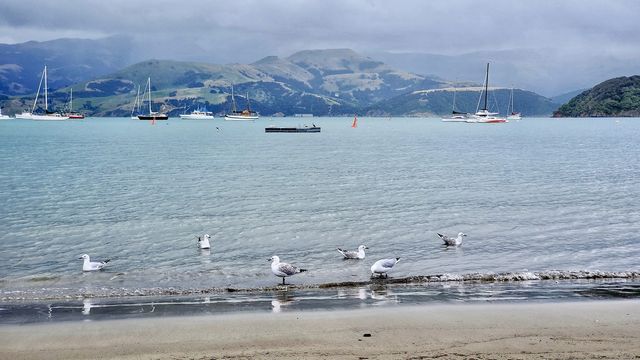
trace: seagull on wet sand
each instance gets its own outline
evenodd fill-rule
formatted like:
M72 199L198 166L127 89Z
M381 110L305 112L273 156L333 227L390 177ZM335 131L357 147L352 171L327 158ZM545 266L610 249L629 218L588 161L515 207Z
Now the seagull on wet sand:
M400 258L398 257L399 258L389 259L382 259L375 262L371 267L372 278L375 274L377 274L381 276L384 274L385 277L388 277L387 272L393 268L393 266L399 262Z
M100 270L111 260L109 259L99 262L91 262L88 254L84 254L78 259L83 259L83 271L95 271Z
M271 261L271 270L274 275L282 278L282 284L285 285L285 278L293 275L298 273L307 271L306 269L302 269L287 263L281 262L280 261L279 257L274 255L266 261Z
M460 232L456 238L454 238L438 233L437 234L440 239L444 242L444 245L449 246L454 246L456 247L461 245L464 237L468 236L467 235L461 232Z
M197 236L197 242L200 249L210 249L210 241L209 243L210 235L205 233L203 237Z
M337 247L337 251L343 255L344 259L364 259L365 257L365 249L368 249L368 247L364 245L360 245L357 250L358 251L353 251L345 250Z

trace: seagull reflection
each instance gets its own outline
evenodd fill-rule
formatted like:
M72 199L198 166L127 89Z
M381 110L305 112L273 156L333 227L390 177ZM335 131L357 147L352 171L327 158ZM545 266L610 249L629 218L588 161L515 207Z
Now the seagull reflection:
M355 288L351 289L339 289L337 292L337 299L352 298L356 298L362 300L366 300L367 298L367 289L365 288Z
M393 293L385 286L376 286L371 288L371 292L370 295L371 299L378 301L374 305L378 304L387 303L398 303L399 301L398 296Z
M91 307L92 309L92 304L91 299L87 298L86 298L84 299L83 300L83 307L82 314L85 315L90 315Z
M279 313L282 311L282 307L290 305L293 301L286 292L284 293L279 293L276 298L271 301L272 311L274 313Z

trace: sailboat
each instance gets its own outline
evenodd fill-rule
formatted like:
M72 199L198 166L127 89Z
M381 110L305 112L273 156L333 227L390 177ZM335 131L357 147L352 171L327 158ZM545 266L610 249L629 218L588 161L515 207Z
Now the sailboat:
M484 94L484 104L483 108L479 110L470 118L466 120L466 122L475 123L505 123L509 121L505 118L495 116L500 114L498 113L489 112L487 103L488 95L489 66L489 63L487 63L486 74L483 93L481 93L481 98Z
M41 78L38 89L31 112L25 111L20 114L16 114L16 119L41 120L67 120L68 116L63 115L57 112L49 111L48 108L48 94L47 71L47 66L45 65ZM44 80L44 106L45 114L36 114L35 112L40 91Z
M225 115L225 120L232 121L253 121L258 119L259 117L258 113L250 109L249 97L247 92L247 108L241 111L237 110L234 94L233 86L231 87L232 93L231 95L232 99L232 109L230 113Z
M130 114L131 119L138 119L137 113L138 115L140 112L140 85L138 84L136 97L134 103L132 107L131 116Z
M351 126L353 128L357 128L357 114L354 114L354 118Z
M168 120L168 115L161 113L157 112L153 112L151 107L152 103L151 96L151 91L150 78L149 76L147 84L147 88L149 108L149 113L145 115L138 115L137 118L141 120Z
M69 112L65 114L67 115L69 119L83 119L86 117L82 114L77 112L73 112L73 90L71 87L70 91L70 95Z
M470 117L468 113L467 113L456 111L456 99L457 87L454 87L453 98L452 113L450 116L446 117L442 117L441 121L446 122L466 122L469 118Z
M511 91L510 98L508 107L507 112L510 115L507 115L507 120L521 120L521 113L519 112L515 112L514 109L514 100L513 95L514 97L514 90L512 86Z

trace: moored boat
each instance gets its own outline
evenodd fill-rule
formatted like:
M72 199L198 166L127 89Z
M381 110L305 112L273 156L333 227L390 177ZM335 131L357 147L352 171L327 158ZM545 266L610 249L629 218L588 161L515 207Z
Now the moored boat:
M507 113L511 113L507 116L507 120L521 120L522 117L520 112L515 112L514 107L514 90L512 86L510 97L509 104L507 111Z
M48 92L47 71L47 67L45 64L44 68L34 102L33 106L31 111L25 111L19 114L15 115L16 119L37 120L55 120L53 121L62 120L66 120L70 117L54 111L48 111ZM43 84L44 80L44 113L35 113L37 102L39 96L40 90Z
M253 121L258 119L259 117L258 113L250 109L250 105L248 93L247 94L247 108L241 111L237 110L234 93L233 86L231 87L232 91L231 97L232 99L232 107L231 112L225 115L225 120L230 121Z
M454 87L453 98L452 112L450 116L446 116L441 118L441 121L446 122L465 122L472 116L469 114L464 112L460 112L456 110L456 99L457 89L458 88Z
M70 91L70 95L69 112L65 114L70 119L84 119L85 117L83 114L76 112L73 111L73 90L71 87Z
M468 119L464 122L471 123L505 123L509 121L505 118L498 115L500 113L490 112L488 108L488 92L489 70L489 63L487 63L486 72L486 76L484 86L484 90L481 96L484 95L484 106Z
M151 93L150 76L148 79L147 85L147 89L149 108L149 113L147 114L141 114L136 117L140 120L167 120L169 116L165 114L160 112L153 112L151 107L152 103L151 97Z
M189 114L183 114L179 115L181 119L188 120L210 120L214 119L214 116L212 112L208 111L205 109L203 110L199 109L193 111Z

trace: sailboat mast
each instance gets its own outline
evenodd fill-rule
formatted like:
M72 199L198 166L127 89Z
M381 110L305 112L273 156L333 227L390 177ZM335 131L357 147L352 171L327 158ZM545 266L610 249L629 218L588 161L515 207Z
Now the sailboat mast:
M150 76L148 79L148 89L149 105L149 114L153 113L152 112L151 109L151 91L150 80Z
M47 67L45 64L44 71L44 85L45 103L45 112L49 111L48 110L48 99L47 80Z
M71 87L70 92L70 109L68 110L73 111L73 91Z
M484 104L484 110L488 110L487 106L488 90L488 85L489 67L489 63L487 63L486 76L485 81L485 85Z
M232 84L231 88L232 92L232 113L238 112L237 111L237 109L234 96L234 89Z
M248 91L246 95L247 101L247 109L250 113L250 102L248 93Z
M32 108L31 113L34 113L36 108L40 90L41 90L45 72L46 70L45 70L41 76L41 80L40 80L36 96L34 100L34 103ZM46 67L44 68L46 69Z

